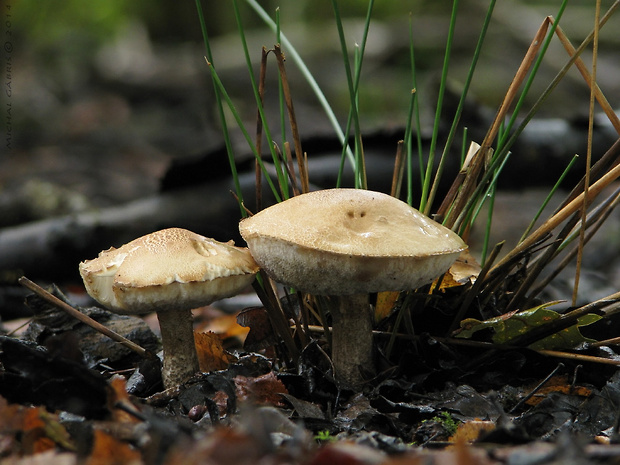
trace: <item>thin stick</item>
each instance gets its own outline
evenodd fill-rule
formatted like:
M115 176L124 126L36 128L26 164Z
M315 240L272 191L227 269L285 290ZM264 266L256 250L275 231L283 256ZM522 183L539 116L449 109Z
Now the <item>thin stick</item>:
M595 8L595 18L593 44L592 69L589 84L590 90L589 113L586 163L586 167L584 179L584 198L581 211L581 220L582 226L579 232L579 240L577 254L577 258L572 298L572 305L575 306L577 301L581 270L583 259L583 251L585 243L585 235L587 215L587 209L589 204L587 195L590 184L590 172L592 160L592 146L594 119L594 107L596 96L596 86L597 66L600 12L601 2L597 0Z
M292 155L290 147L290 143L288 141L284 143L284 155L286 160L286 165L293 191L295 197L300 194L300 193L295 174L294 166L292 158ZM302 162L299 162L300 166ZM300 158L297 159L300 160Z
M590 202L606 187L620 176L620 165L617 165L606 173L596 182L591 185L587 193L583 192L566 205L564 208L550 218L534 232L508 253L493 269L497 269L516 256L536 243L540 238L556 228L561 223L581 207L584 201ZM616 150L620 150L619 144Z
M281 77L283 90L291 128L296 157L298 162L302 193L305 193L309 192L308 174L305 169L303 161L303 153L292 99L288 80L284 63L284 56L280 46L278 43L275 47L275 53L277 60L279 71Z
M589 232L585 239L586 245L604 223L609 216L620 202L620 188L618 188L604 203L591 213L591 218L588 218L587 227ZM531 290L526 303L524 307L527 308L527 304L547 286L574 258L577 252L577 248L573 248L562 260L553 271L537 284L535 288ZM560 247L553 258L557 257L557 253L564 247ZM593 223L591 227L589 223Z
M136 352L142 356L148 358L153 358L157 356L135 343L94 320L58 298L24 276L23 276L18 279L18 283L32 291L46 301L59 308L78 320L126 347Z
M461 191L457 193L451 213L446 214L447 212L440 209L439 214L447 216L444 225L448 227L455 226L456 218L461 212L473 192L479 176L483 168L485 159L489 149L497 134L510 106L516 97L518 91L526 77L527 73L531 68L535 60L535 56L539 51L543 43L543 40L547 33L550 22L547 17L540 26L527 51L512 81L489 129L476 155L471 162L470 173L462 181ZM451 205L444 202L441 206L446 209Z
M588 362L598 363L616 366L620 366L620 361L611 359L607 359L600 357L593 356L553 350L537 350L536 352L547 356L567 359Z
M553 371L546 377L533 389L514 406L508 413L512 413L518 410L522 406L538 392L558 371L564 367L565 364L559 363Z
M402 180L404 172L404 168L406 160L404 156L403 150L404 140L399 140L397 144L393 175L390 195L397 198L400 196L400 192Z
M262 140L263 126L260 112L257 108L256 133L256 139L255 144L257 156L255 160L255 195L256 199L255 210L257 212L261 211L262 207L262 174L260 164L258 159L261 158ZM264 100L267 60L268 52L264 46L262 49L258 91L261 105L264 105Z
M610 345L616 345L620 344L620 337L615 337L617 338L613 338L592 343L588 344L588 347L598 347Z
M595 94L596 99L616 131L620 134L620 119L611 106L600 88L588 71L582 59L578 56L574 62L575 65L584 79L591 87ZM573 58L577 52L577 51L559 25L556 30L556 34L570 57ZM597 21L594 31L598 31L604 24L603 21ZM595 32L593 31L592 36L593 40L598 41L598 39L594 38Z
M620 366L620 360L608 359L600 357L561 351L541 349L540 350L532 349L527 349L539 354L551 357L582 361L586 362ZM438 337L436 336L428 336L432 339L445 344L473 347L492 350L518 350L527 348L504 345L499 345L488 342L465 339ZM390 337L394 336L401 339L419 340L422 336L399 333L394 334L390 332L374 330L372 332L374 336L386 337ZM316 325L308 325L311 332L321 333L325 332L324 328ZM620 337L617 341L611 340L609 341L620 342Z

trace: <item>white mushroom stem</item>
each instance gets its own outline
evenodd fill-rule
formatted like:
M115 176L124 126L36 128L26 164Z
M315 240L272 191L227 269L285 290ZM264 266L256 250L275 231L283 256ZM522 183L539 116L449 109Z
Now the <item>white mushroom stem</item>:
M361 373L360 368L368 372L374 372L374 364L372 354L373 341L372 330L372 316L370 310L368 294L356 294L336 297L338 304L332 307L332 361L334 365L336 383L341 388L358 390L364 381Z
M193 329L193 317L190 309L180 311L158 311L157 315L160 327L163 350L163 362L162 375L164 387L166 389L179 385L186 381L192 376L199 371L199 364L195 344Z

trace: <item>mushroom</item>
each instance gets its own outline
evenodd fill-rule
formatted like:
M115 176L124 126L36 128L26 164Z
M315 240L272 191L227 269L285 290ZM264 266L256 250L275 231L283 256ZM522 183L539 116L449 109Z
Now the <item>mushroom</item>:
M457 234L432 220L400 200L382 193L355 189L329 189L300 195L272 206L240 222L240 232L255 260L274 280L307 293L337 297L340 303L332 309L332 358L337 383L341 388L358 389L363 381L360 368L373 372L372 347L372 318L368 294L381 291L398 291L414 289L428 283L445 272L467 246Z
M223 243L180 228L171 228L155 232L136 239L118 248L111 248L100 253L96 259L80 262L79 269L88 294L111 311L121 314L143 314L155 311L159 320L164 357L162 375L165 389L172 387L185 381L199 370L199 366L194 339L191 309L234 295L253 281L259 268L246 248L235 247L233 242Z

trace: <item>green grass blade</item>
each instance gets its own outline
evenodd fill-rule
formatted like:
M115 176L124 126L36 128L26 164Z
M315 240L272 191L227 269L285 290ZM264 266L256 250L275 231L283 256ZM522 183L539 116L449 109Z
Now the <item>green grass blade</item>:
M534 225L541 215L544 209L548 204L551 199L574 164L578 158L578 155L574 155L573 157L554 185L545 199L534 217L519 240L521 243L525 238L531 231L533 229Z
M278 86L279 106L280 120L281 142L283 146L286 139L286 109L284 93L283 85L282 80L280 73L278 73ZM281 35L280 12L279 6L276 10L276 40L278 44L281 43Z
M459 223L473 225L473 224L480 212L487 199L493 200L494 190L500 176L510 156L510 152L508 152L502 160L496 159L485 174L489 178L488 182L481 182L478 187L478 189L482 193L471 197L479 200L474 207L464 209L459 218ZM464 233L465 228L463 227L460 233Z
M367 188L363 154L363 146L361 138L361 132L357 100L357 93L354 85L353 76L351 69L343 26L338 5L337 0L332 0L332 5L339 37L345 72L348 86L350 102L350 110L352 114L352 119L355 130L355 188Z
M293 45L287 38L285 34L281 32L281 43L286 49L286 54L297 66L309 85L327 116L338 138L342 141L343 145L347 145L347 140L333 111L320 87L305 63ZM276 24L259 4L256 0L244 0L265 23L269 27L275 32L277 28ZM347 152L347 157L353 167L356 162L352 151L348 147Z
M413 143L412 141L413 119L415 115L415 123L417 147L420 178L420 185L422 185L424 168L423 161L422 137L421 132L419 104L417 85L417 76L415 62L415 49L413 37L413 28L412 15L410 12L409 19L409 46L410 58L411 80L411 94L403 139L407 151L406 155L407 165L407 203L412 206L413 204Z
M592 39L591 34L577 49L573 56L569 59L547 87L542 93L533 105L529 112L525 116L520 124L505 144L506 147L511 147L516 139L517 139L524 129L544 103L549 96L562 80L574 64L575 62ZM620 6L620 2L616 1L610 8L603 19L601 21L601 28L612 15L616 9Z
M288 185L288 179L285 171L282 167L281 161L276 152L266 116L259 92L255 77L253 71L251 59L242 22L237 0L233 0L233 8L243 49L247 67L258 110L269 148L276 171L277 178L282 191L281 194L283 199L289 198Z
M564 0L560 6L556 19L551 25L544 42L543 45L527 79L520 96L516 104L512 115L506 127L506 131L503 137L499 139L498 146L498 150L502 149L517 118L520 110L524 103L525 99L541 65L547 50L554 36L557 27L568 3L568 0Z
M463 166L464 163L466 158L467 153L468 141L468 128L464 126L463 131L463 136L462 140L461 153L460 166Z
M260 166L262 171L265 176L275 198L280 203L281 198L261 158L258 153L251 137L244 125L242 120L216 71L212 64L208 62L212 76L216 86L217 91L226 102L229 109L254 155Z
M235 161L234 154L226 120L222 101L222 97L219 91L214 74L211 74L215 92L216 102L224 139L229 163L237 197L242 217L248 216L243 206L243 196ZM210 45L208 33L200 0L196 0L197 12L205 47L207 59L209 63L213 64L213 58Z
M356 97L356 103L359 96L359 83L361 75L361 71L367 40L372 14L374 4L374 0L370 0L368 6L362 38L360 45L356 49L356 56L354 72L354 93ZM341 187L342 175L343 177L344 164L346 153L349 148L349 145L343 145L343 148L337 180L337 187ZM351 107L347 117L347 122L345 128L345 140L349 139L351 124L354 117L354 108ZM356 157L355 170L359 165L359 160L357 150L356 153ZM356 173L356 179L360 179ZM356 104L355 109L359 108ZM356 145L358 142L356 139Z
M453 0L453 5L448 33L448 37L446 43L444 59L438 98L436 108L433 130L426 169L424 173L424 179L419 210L426 211L429 193L432 171L433 173L434 158L438 135L444 95L447 81L450 57L453 40L458 8L459 0Z
M536 61L532 67L530 74L522 91L519 99L512 116L505 128L501 137L498 137L497 149L494 154L488 171L484 173L478 186L466 204L459 216L462 219L472 216L466 211L472 208L479 202L480 196L485 189L484 186L490 179L493 175L495 166L503 165L513 144L542 104L543 100L539 99L518 127L513 132L512 129L520 108L524 102L527 94L536 75L557 26L567 4L568 0L564 0L559 9L558 18L552 25L541 48ZM549 95L545 91L545 97Z
M460 119L469 90L482 49L495 6L496 0L492 0L489 5L479 36L474 52L471 63L454 117L440 160L429 196L425 213L429 215L433 203L439 186L439 184L447 158L457 131Z

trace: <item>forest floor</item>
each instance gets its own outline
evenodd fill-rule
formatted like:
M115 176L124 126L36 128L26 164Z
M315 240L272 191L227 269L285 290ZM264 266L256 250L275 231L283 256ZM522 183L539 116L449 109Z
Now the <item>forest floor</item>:
M296 367L278 361L278 344L248 345L248 330L235 323L240 310L261 305L253 293L195 311L197 332L216 332L226 352L215 351L222 365L212 366L178 389L161 393L157 367L32 296L16 282L22 273L46 287L54 283L79 309L154 352L159 350L156 319L120 318L94 307L81 286L76 262L64 263L57 275L44 266L24 269L3 263L0 249L0 395L0 463L72 463L355 464L553 464L619 463L620 357L612 345L588 351L610 362L602 364L545 357L526 349L495 351L446 345L431 336L401 347L403 354L396 364L385 363L385 376L368 383L361 394L336 389L321 336L304 348ZM8 230L65 216L79 216L187 186L161 186L173 168L199 184L188 172L221 152L222 142L214 108L212 89L200 44L153 43L138 23L134 27L89 56L66 56L66 49L49 61L26 52L14 58L13 81L22 89L12 97L14 126L11 150L0 159L0 246ZM557 176L541 182L524 161L527 152L539 154L551 151L541 132L558 130L557 141L582 132L589 94L579 77L571 76L541 115L513 164L519 176L507 174L506 189L498 194L494 219L494 240L516 241ZM384 39L368 50L366 89L371 98L364 129L369 135L369 156L376 155L381 167L369 179L377 190L385 190L406 108L400 108L401 93L377 91L409 86L407 66L399 67L408 48L406 21L397 28L376 24ZM539 24L536 9L520 6L519 12L531 19L515 25L504 6L498 12L500 26L494 36L496 45L488 53L467 119L486 122ZM613 214L587 251L580 297L583 304L610 294L620 287L619 216ZM339 157L328 123L306 88L302 84L293 89L303 139L327 160ZM328 96L341 103L344 88L335 50L326 51L323 41L302 40ZM223 59L220 72L250 128L256 111L240 61ZM445 26L445 18L421 18L418 38L430 69L444 57L432 45L435 31ZM618 61L610 47L601 53L601 86L613 104L620 92ZM547 300L569 300L573 275L570 270L548 287ZM553 75L566 56L556 49L541 71L542 81ZM422 75L427 91L423 113L430 122L435 72ZM232 37L221 37L215 42L220 56L240 56ZM247 166L250 154L238 132L232 132L240 166ZM226 162L202 169L208 180L230 177ZM599 155L618 137L603 124L599 126ZM117 243L90 243L78 249L84 259ZM469 60L458 47L452 69L455 76L463 75ZM595 339L618 336L618 322L610 318ZM558 154L558 171L574 152L584 153L583 145ZM304 33L333 42L334 37L318 27ZM214 223L228 224L232 218L207 217L205 231ZM469 246L480 249L480 231L475 231ZM583 26L574 18L565 26L579 28L575 35L583 34ZM270 43L264 33L255 33L253 43ZM316 184L331 188L333 174ZM228 227L220 241L238 235ZM292 82L302 82L291 63ZM75 244L86 242L76 230ZM472 137L486 129L473 127ZM481 12L471 7L472 19Z

